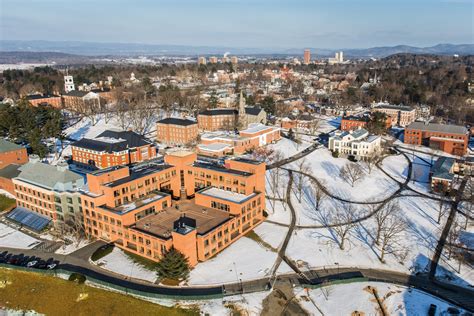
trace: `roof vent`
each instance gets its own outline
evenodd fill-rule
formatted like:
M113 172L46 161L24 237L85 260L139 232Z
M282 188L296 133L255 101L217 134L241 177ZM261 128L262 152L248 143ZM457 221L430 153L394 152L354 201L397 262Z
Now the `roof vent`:
M58 162L57 166L57 170L63 172L69 169L69 165L65 161L62 161Z
M36 163L40 161L40 157L38 155L34 154L33 154L29 156L29 162L32 163Z

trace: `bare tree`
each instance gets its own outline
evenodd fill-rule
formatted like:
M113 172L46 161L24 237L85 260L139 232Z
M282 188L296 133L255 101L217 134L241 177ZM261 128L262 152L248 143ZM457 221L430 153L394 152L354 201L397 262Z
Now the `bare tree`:
M362 169L358 164L354 163L348 163L341 169L340 173L340 177L350 184L353 188L355 183L363 178L364 174L363 170Z
M337 235L338 239L339 249L344 250L345 245L345 241L348 239L350 231L355 227L356 223L354 221L358 215L356 210L352 203L346 203L340 206L342 207L337 207L331 212L329 216L331 219L331 224L338 224L330 228Z
M393 216L400 212L400 208L397 202L391 201L382 207L375 213L373 217L375 224L374 239L374 243L379 246L380 242L381 236L388 220ZM374 208L380 207L377 205L373 205Z
M372 171L376 165L380 162L381 158L381 153L378 151L375 150L367 156L364 160L365 164L367 167L369 173L370 175Z
M385 255L387 252L396 253L398 249L397 250L397 246L401 245L399 243L402 238L402 234L406 231L407 224L404 218L398 215L390 214L386 219L381 230L380 237L380 254L379 259L383 264L385 261Z
M315 182L317 181L311 181L312 185L313 203L314 209L315 211L319 211L321 205L324 200L328 197L323 189L324 183L320 181L320 183Z
M315 118L309 122L308 125L308 129L310 134L314 136L317 132L319 128L320 124L320 120L319 118Z
M305 158L304 158L297 161L297 165L298 175L295 180L296 180L297 190L297 198L300 203L301 203L302 198L302 194L305 178L305 177L304 173L308 173L310 169L310 168Z
M449 261L452 257L453 253L457 250L458 240L461 230L461 225L455 220L452 225L447 237L447 242L446 247L448 251L448 259Z

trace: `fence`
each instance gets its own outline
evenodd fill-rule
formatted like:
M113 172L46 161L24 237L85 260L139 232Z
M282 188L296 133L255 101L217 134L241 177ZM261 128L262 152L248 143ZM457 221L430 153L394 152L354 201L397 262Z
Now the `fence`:
M48 270L29 268L6 264L0 264L0 268L4 268L29 272L34 272L50 276L65 275L69 277L72 273L76 273L84 275L89 283L110 289L118 292L143 298L149 300L165 299L180 300L184 299L193 300L216 299L220 299L224 297L223 291L222 287L198 288L160 287L156 287L149 285L133 283L126 280L122 280L97 273L91 270L70 265L64 265L65 267L52 270ZM110 283L107 279L111 281Z

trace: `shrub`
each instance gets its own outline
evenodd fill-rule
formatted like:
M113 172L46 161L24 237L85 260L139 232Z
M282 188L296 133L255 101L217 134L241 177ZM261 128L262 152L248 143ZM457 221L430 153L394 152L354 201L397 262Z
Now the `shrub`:
M86 277L83 275L79 273L72 273L69 277L69 281L77 282L78 284L82 284L86 281Z

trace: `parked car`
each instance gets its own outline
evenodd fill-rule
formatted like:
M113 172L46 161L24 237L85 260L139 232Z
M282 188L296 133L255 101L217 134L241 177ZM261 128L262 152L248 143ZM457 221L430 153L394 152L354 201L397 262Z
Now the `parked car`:
M38 263L38 261L36 260L31 261L27 262L26 267L31 268L35 267Z

